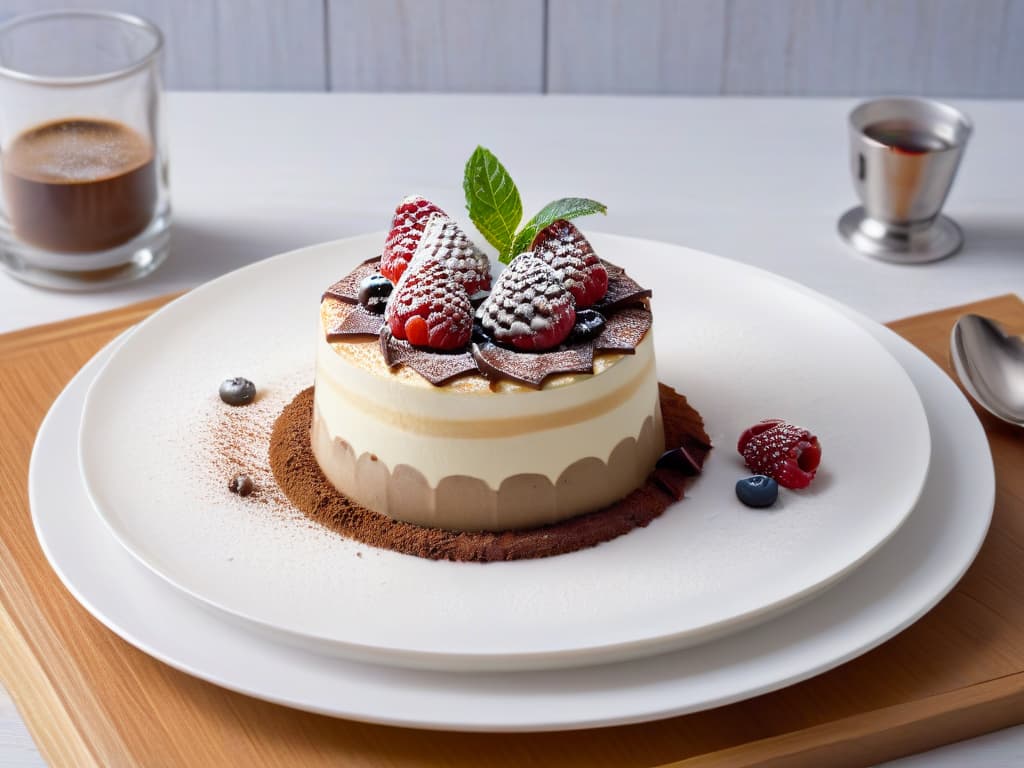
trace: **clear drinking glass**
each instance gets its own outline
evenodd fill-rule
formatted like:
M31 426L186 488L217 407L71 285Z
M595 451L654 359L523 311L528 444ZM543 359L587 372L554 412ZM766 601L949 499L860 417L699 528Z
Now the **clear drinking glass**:
M170 216L167 158L163 134L160 62L162 35L154 25L131 15L97 11L55 11L17 17L0 26L0 266L18 279L45 287L76 290L104 287L147 275L165 259L169 248Z

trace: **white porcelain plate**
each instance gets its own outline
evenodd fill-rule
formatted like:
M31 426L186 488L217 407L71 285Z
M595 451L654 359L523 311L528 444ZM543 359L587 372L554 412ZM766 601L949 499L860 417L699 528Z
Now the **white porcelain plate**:
M75 460L75 442L86 389L111 350L104 350L67 386L40 428L31 463L29 487L34 523L44 552L65 585L96 618L139 649L179 669L219 685L277 703L334 716L412 727L486 731L564 730L651 720L717 706L769 691L825 671L872 648L916 620L948 592L971 563L987 532L994 500L994 474L985 434L972 410L950 379L913 347L879 326L867 325L906 368L922 396L934 436L931 467L922 497L904 526L869 561L825 594L775 619L714 642L660 656L597 667L526 672L449 674L356 663L276 644L204 608L155 576L125 551L94 512L80 482L53 483Z
M434 562L375 549L325 533L300 518L267 514L226 493L227 478L211 471L208 451L218 407L216 388L227 375L244 375L260 384L267 402L283 401L311 380L319 291L378 249L382 234L311 247L251 266L196 289L142 323L101 370L87 395L79 448L86 489L115 536L143 563L191 596L282 637L360 659L399 665L468 670L561 667L625 659L678 648L748 626L798 602L847 573L891 536L911 511L924 483L929 460L929 429L918 394L902 367L871 334L820 298L759 270L676 246L611 236L594 236L596 250L653 289L659 378L683 391L703 415L716 448L687 498L649 526L593 549L548 559L484 565ZM781 417L815 430L823 443L824 465L810 490L785 494L771 511L750 510L736 500L732 486L746 472L733 446L742 429L766 417Z

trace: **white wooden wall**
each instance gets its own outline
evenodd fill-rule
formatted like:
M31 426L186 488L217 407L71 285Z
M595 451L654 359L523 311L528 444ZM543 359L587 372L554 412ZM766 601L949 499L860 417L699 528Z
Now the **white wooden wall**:
M105 7L137 13L155 21L167 35L166 75L169 87L179 89L462 91L788 95L861 95L894 92L945 96L1024 97L1024 0L0 0L0 18L31 10L62 7Z

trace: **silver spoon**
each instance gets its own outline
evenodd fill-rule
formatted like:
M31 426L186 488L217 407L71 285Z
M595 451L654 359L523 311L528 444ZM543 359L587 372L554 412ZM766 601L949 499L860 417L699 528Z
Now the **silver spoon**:
M1024 426L1024 342L1021 338L1009 335L993 320L969 313L958 320L951 333L951 356L957 374L964 387L979 404L999 419L1018 426Z

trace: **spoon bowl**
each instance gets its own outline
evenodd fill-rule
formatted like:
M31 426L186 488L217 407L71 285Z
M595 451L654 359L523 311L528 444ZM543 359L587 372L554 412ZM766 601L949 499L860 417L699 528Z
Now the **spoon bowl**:
M1024 426L1024 340L1006 333L994 320L969 313L958 320L951 334L951 357L956 373L964 387L976 402L999 419L1018 426Z

